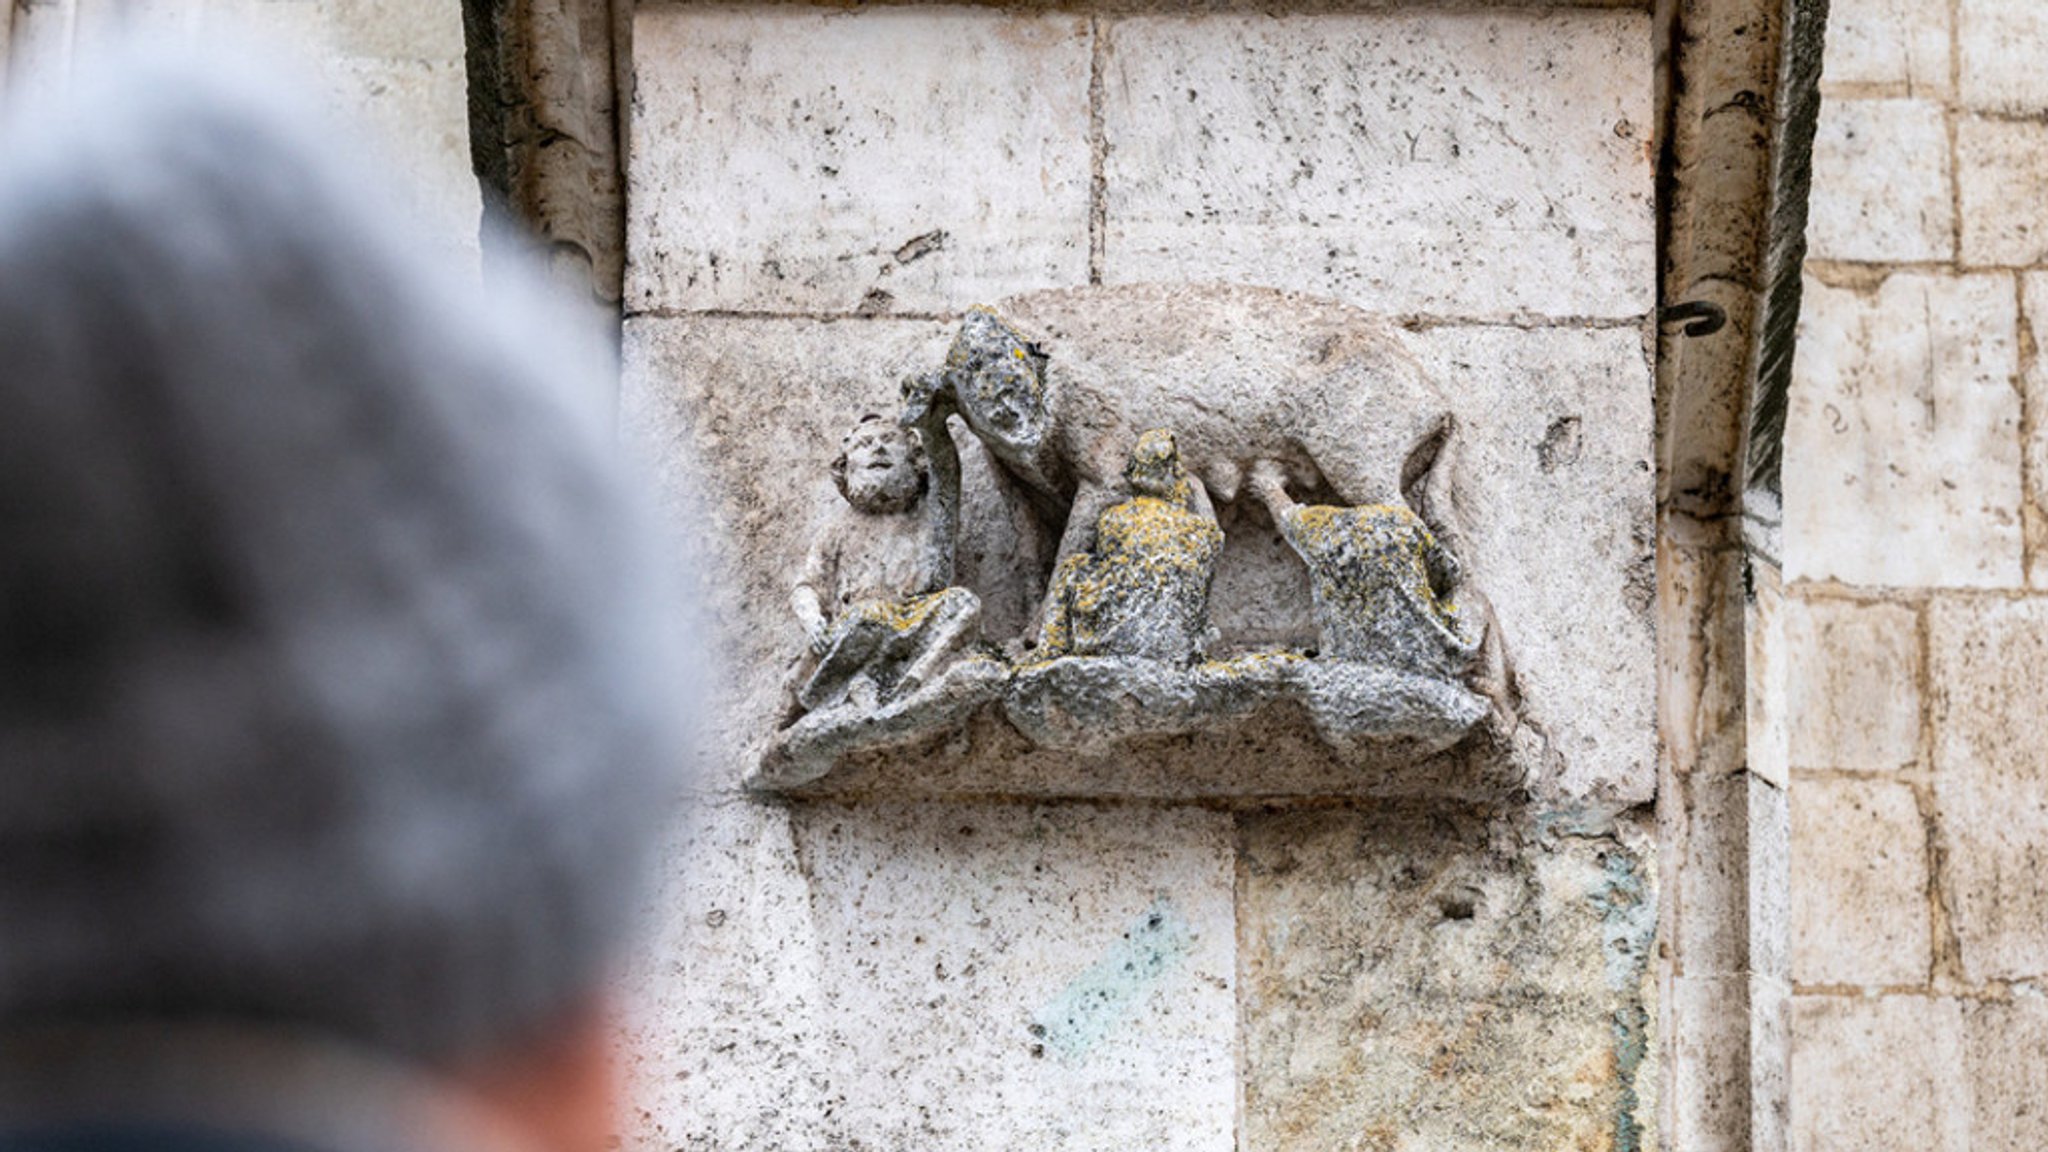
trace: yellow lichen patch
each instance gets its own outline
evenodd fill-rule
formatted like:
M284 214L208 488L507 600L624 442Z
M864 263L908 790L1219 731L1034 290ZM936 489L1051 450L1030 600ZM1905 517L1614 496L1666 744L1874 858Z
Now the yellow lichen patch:
M1383 505L1354 507L1296 506L1283 515L1282 533L1309 569L1324 654L1346 659L1389 661L1420 670L1446 671L1446 663L1456 664L1474 645L1460 630L1457 605L1439 596L1432 572L1455 571L1455 563L1423 522L1409 509Z
M1048 654L1159 654L1163 648L1186 648L1191 655L1206 621L1207 594L1223 535L1213 522L1171 501L1152 496L1139 496L1112 507L1098 520L1098 541L1094 552L1070 557L1055 574L1051 607L1040 640Z

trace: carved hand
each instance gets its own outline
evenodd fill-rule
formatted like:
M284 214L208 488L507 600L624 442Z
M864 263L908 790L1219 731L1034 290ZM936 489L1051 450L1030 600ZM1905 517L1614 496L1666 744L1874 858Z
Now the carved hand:
M807 586L800 585L791 596L791 607L809 639L813 651L822 655L828 645L829 622L824 615L817 593Z

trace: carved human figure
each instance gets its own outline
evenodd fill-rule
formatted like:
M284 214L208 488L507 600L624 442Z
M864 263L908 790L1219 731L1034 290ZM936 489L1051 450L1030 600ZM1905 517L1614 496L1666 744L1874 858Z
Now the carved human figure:
M816 711L848 703L868 708L915 692L975 639L980 613L979 599L969 590L951 586L953 533L957 514L958 463L940 411L918 431L866 414L847 434L830 471L845 504L834 507L813 542L792 595L791 606L812 642L809 657L796 669L795 701L801 710Z
M1201 657L1209 626L1208 599L1224 537L1205 493L1185 472L1172 432L1152 429L1140 437L1123 474L1132 496L1101 513L1085 550L1069 556L1054 573L1039 643L1040 656L1133 656L1185 665Z
M1405 507L1378 505L1343 507L1301 505L1287 493L1284 467L1264 460L1251 469L1251 486L1309 570L1321 657L1373 663L1432 678L1463 680L1474 671L1486 630L1485 612L1462 611L1454 596L1460 580L1457 560L1418 517Z

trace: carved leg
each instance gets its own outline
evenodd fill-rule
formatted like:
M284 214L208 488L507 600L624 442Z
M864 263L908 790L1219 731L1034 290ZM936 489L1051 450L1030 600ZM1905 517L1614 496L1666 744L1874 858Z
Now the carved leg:
M1054 572L1059 573L1071 557L1086 553L1093 547L1100 516L1118 501L1119 493L1107 487L1084 482L1076 493L1054 563ZM1049 587L1027 625L1026 635L1039 635L1048 615L1055 607L1053 601L1058 591L1056 578L1053 587Z
M1254 464L1250 472L1250 488L1266 507L1276 527L1284 525L1287 512L1298 506L1285 489L1286 473L1285 467L1276 460L1262 459Z
M923 628L922 649L899 679L896 694L900 696L914 693L963 650L975 637L980 621L980 601L971 591L953 587L938 594L939 600Z

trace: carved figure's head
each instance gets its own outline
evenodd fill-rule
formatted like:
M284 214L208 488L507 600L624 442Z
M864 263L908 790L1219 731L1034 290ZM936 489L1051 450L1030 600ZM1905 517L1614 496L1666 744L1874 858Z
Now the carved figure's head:
M972 431L1000 456L1018 459L1036 454L1051 424L1045 378L1046 356L991 309L980 306L968 312L948 354L945 377L952 387L960 412Z
M1191 499L1191 491L1173 433L1165 429L1153 429L1142 434L1133 450L1123 475L1134 492L1184 505Z
M830 466L834 481L843 497L858 510L872 514L904 512L916 505L930 484L925 453L919 434L873 413L863 415L842 441L841 451Z

